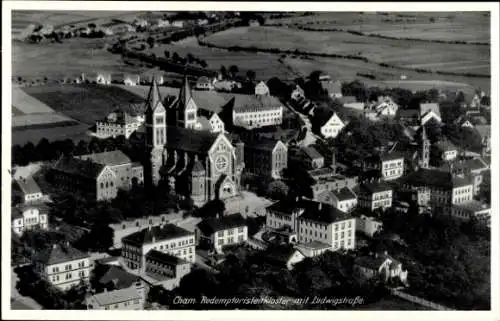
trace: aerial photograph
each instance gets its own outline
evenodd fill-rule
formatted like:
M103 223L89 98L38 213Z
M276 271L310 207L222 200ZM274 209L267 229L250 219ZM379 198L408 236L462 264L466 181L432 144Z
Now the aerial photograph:
M313 11L167 11L163 11L11 10L11 106L3 106L11 118L11 187L10 220L4 228L10 237L10 310L226 310L489 311L491 307L491 87L491 11L360 11L341 12ZM127 9L117 1L116 9Z

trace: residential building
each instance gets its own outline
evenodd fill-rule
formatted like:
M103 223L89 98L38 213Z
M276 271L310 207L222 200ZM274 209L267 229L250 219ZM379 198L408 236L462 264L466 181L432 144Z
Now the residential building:
M475 129L480 136L481 136L482 142L483 151L482 152L483 155L489 155L491 152L491 125L477 125L476 124Z
M399 108L399 107L390 96L379 96L375 102L372 102L369 108L374 111L376 112L379 117L395 117Z
M366 279L370 279L376 277L380 277L386 282L392 279L397 279L406 285L408 272L402 268L402 263L389 256L386 252L381 254L377 253L373 255L362 256L357 258L355 262L355 267L358 272L362 277Z
M268 254L266 258L268 262L273 263L277 265L285 268L291 270L295 267L293 266L301 261L307 257L298 249L291 247L283 249L277 249Z
M123 221L119 223L115 223L108 225L114 231L113 236L113 248L117 249L121 248L122 244L122 239L127 236L133 233L141 230L150 226L158 226L163 224L167 222L169 214L164 214L156 216L151 216L144 218L138 218L136 219Z
M101 263L94 268L93 274L97 280L93 285L95 291L99 293L104 291L119 290L126 289L132 287L136 287L141 280L139 276L128 272L120 265L115 265L111 264L109 265Z
M211 133L225 133L225 124L217 113L203 110L204 111L200 111L200 115L198 118L198 122L195 127L195 129L200 130L207 131Z
M320 81L321 85L331 98L340 98L343 96L342 93L342 85L340 81L333 81L330 80L326 81Z
M376 172L383 180L387 181L396 179L400 177L404 174L404 157L401 153L397 152L382 152L368 157L364 159L363 164L363 169L365 172L370 171Z
M51 284L64 291L83 282L83 283L87 283L89 279L90 269L90 256L86 253L81 252L66 243L67 244L54 244L50 247L40 252L36 253L33 261L35 268L35 270L40 276Z
M172 224L166 224L159 226L150 226L142 230L129 235L122 239L122 256L126 265L129 269L143 271L145 270L146 262L146 254L151 250L158 250L161 252L170 254L192 263L195 261L195 234Z
M12 195L16 202L27 204L39 202L43 198L43 194L33 177L29 176L27 177L18 177L13 180L12 189Z
M335 174L335 170L331 168L319 168L321 169L311 170L308 173L314 182L311 186L312 193L313 199L318 199L319 195L325 191L331 191L340 189L346 187L353 189L358 185L358 177L352 176L346 176L338 174Z
M312 131L318 135L325 138L336 138L345 126L347 124L341 120L337 113L332 110L328 109L323 109L321 112L316 109L314 116L311 121L312 125Z
M379 232L381 231L383 227L383 223L375 218L363 215L360 215L362 216L356 218L356 231L362 232L365 236L373 237L375 233Z
M146 254L145 263L146 261L145 276L143 278L149 285L160 285L169 291L179 286L180 280L191 271L191 263L185 260L169 254L156 250L151 250Z
M214 80L212 80L205 76L201 76L203 77L198 78L196 83L195 88L199 90L214 90Z
M288 148L282 141L269 139L257 139L246 143L244 147L245 157L245 169L251 174L264 177L271 177L275 179L281 178L284 169L286 169L288 165Z
M240 244L245 242L248 238L248 233L246 221L239 212L238 214L227 215L220 218L211 218L202 220L196 227L195 231L196 239L196 243L201 247L213 249L218 253L222 253L223 246L228 245Z
M465 175L471 179L473 183L474 191L474 195L478 195L480 191L481 186L484 180L486 175L489 175L489 165L484 159L480 157L469 159L462 159L451 162L443 165L439 169L455 174L461 175Z
M418 109L398 109L396 116L396 119L402 124L406 126L416 127L420 126L420 110Z
M266 208L266 229L276 230L287 229L291 231L298 232L298 218L301 214L304 200L298 198L294 201L279 201L271 205Z
M306 257L312 258L320 255L329 250L332 250L332 245L318 241L310 241L312 242L304 243L299 243L295 245L295 248L300 252Z
M458 148L454 145L449 141L449 140L445 139L436 143L434 146L435 149L440 156L442 160L447 161L452 161L456 159L458 154Z
M392 207L393 193L392 187L387 184L383 182L377 182L373 181L371 182L363 183L359 186L358 199L358 206L369 210L374 211L379 208L384 209Z
M143 310L144 308L145 298L144 287L139 281L137 287L131 287L123 289L102 292L89 296L86 300L87 310Z
M140 75L127 74L123 76L123 83L127 86L135 86L140 85Z
M48 230L49 226L48 221L48 209L46 205L42 204L22 204L11 208L11 223L12 231L16 234L20 236L27 230L39 229Z
M125 111L118 111L113 112L109 114L102 120L96 121L96 135L101 138L115 137L120 136L124 136L128 139L132 133L138 129L142 124L144 120L141 116L133 116Z
M258 96L268 96L270 95L270 91L268 86L262 81L260 81L255 87L255 95Z
M316 200L319 202L329 204L342 211L347 213L353 210L357 205L357 197L355 193L348 187L344 187L338 190L326 190L320 194L318 196Z
M74 158L85 161L89 160L100 165L109 167L114 173L116 178L115 183L116 188L128 189L131 188L134 183L138 184L142 184L144 180L143 167L140 163L132 162L129 157L119 150L105 152L76 156Z
M51 170L53 175L53 184L57 187L67 191L86 195L86 197L93 198L99 201L104 200L109 200L115 198L117 194L116 175L114 171L108 166L96 163L91 160L83 160L72 157L63 157L57 161Z
M250 129L258 128L262 127L279 125L282 123L284 110L282 105L276 97L268 95L236 95L232 100L232 119L233 125Z
M111 74L103 73L98 73L95 79L96 79L96 83L99 84L106 85L110 85L111 83Z
M428 121L432 120L438 123L441 123L442 121L441 115L440 108L438 103L421 103L419 108L420 112L420 117L421 125L425 125Z
M293 164L295 166L299 166L305 168L309 170L322 169L325 165L325 158L312 146L307 146L303 147L295 147L289 148L289 152L288 155L289 159L289 163Z
M235 88L241 88L241 83L237 82L233 80L217 80L213 85L215 90L220 91L230 92Z
M341 97L336 99L344 108L348 108L359 111L363 111L365 108L365 103L363 102L359 102L355 96L343 96Z
M467 221L474 217L480 222L486 226L491 228L491 207L488 205L475 200L465 203L453 205L451 212L451 216L461 220Z

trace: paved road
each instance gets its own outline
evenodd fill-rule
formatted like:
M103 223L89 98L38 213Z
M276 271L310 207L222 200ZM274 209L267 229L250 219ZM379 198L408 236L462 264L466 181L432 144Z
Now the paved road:
M299 143L299 146L304 146L302 147L308 146L314 144L319 137L312 132L312 125L310 119L305 115L297 111L289 104L287 104L287 107L293 112L299 116L305 124L305 126L307 130L305 138Z

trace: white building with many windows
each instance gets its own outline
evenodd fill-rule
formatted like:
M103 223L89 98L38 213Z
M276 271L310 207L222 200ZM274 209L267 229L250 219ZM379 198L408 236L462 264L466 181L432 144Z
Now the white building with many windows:
M227 215L220 218L213 218L202 220L196 227L195 232L197 245L203 247L210 249L214 249L218 253L222 252L222 246L229 245L240 244L246 242L248 238L248 231L246 222L241 214L237 213L238 214Z
M43 204L38 205L19 205L15 207L12 207L12 229L14 233L18 235L22 235L25 231L39 228L40 229L47 230L49 225L48 224L48 208Z
M146 255L151 250L157 250L180 258L192 263L195 263L195 234L177 226L172 224L163 224L159 226L149 226L142 230L129 235L122 239L122 256L125 263L128 268L134 270L144 271L146 264Z
M63 291L68 290L72 287L78 285L82 282L87 283L89 279L90 269L90 256L86 253L80 252L67 243L65 244L55 244L43 251L36 254L33 261L36 271L40 276L42 278Z
M250 129L281 124L283 120L284 109L280 101L276 97L268 95L243 95L235 95L232 102L232 117L233 125Z
M358 199L358 203L359 207L367 209L373 211L379 208L384 209L390 208L392 205L393 195L393 191L391 187L387 184L383 182L370 182L368 183L364 183L359 186Z
M396 152L390 153L384 153L373 155L364 159L363 163L363 167L364 171L376 171L379 176L384 180L387 181L396 179L400 177L404 174L404 155L400 153Z

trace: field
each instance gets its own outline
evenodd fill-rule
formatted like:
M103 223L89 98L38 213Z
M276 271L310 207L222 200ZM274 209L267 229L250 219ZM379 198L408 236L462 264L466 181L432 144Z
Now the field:
M377 63L386 63L403 67L416 68L411 66L419 64L431 64L426 69L449 71L454 71L454 66L442 66L442 62L454 62L462 66L466 63L467 67L462 68L459 72L473 72L488 75L490 68L490 54L488 46L481 46L458 44L431 43L405 40L381 39L372 37L355 35L345 32L313 32L281 27L242 27L226 30L206 37L205 41L214 45L227 47L234 46L264 48L278 48L282 50L293 50L297 49L304 52L361 56Z
M295 25L318 29L326 29L341 28L358 31L369 34L378 34L391 37L430 40L463 41L472 42L490 42L490 19L484 16L484 12L394 12L382 15L372 12L366 12L362 13L356 12L322 12L313 16L268 20L265 24L274 24L279 23L287 25ZM432 17L434 22L429 21Z
M23 88L30 95L46 104L55 110L88 125L93 125L97 119L101 119L118 106L128 105L131 103L138 103L143 102L143 99L127 91L121 89L115 86L105 86L89 84L82 85L52 85Z
M192 37L176 43L167 45L163 44L150 50L157 56L164 56L164 51L168 50L171 56L175 51L182 57L186 57L189 52L196 57L206 61L209 69L219 70L223 64L227 69L231 65L237 65L241 74L244 75L249 70L255 71L257 79L269 79L276 76L281 79L294 79L295 75L282 64L278 60L279 56L265 53L255 53L231 52L224 50L199 46L197 42L196 38Z
M57 140L72 139L76 142L82 139L86 140L90 140L90 136L85 133L89 130L89 126L84 124L77 125L65 127L55 127L40 129L39 128L33 129L28 129L20 131L12 131L12 144L15 145L16 144L23 145L28 142L32 142L33 144L37 144L41 138L46 138L50 141Z

